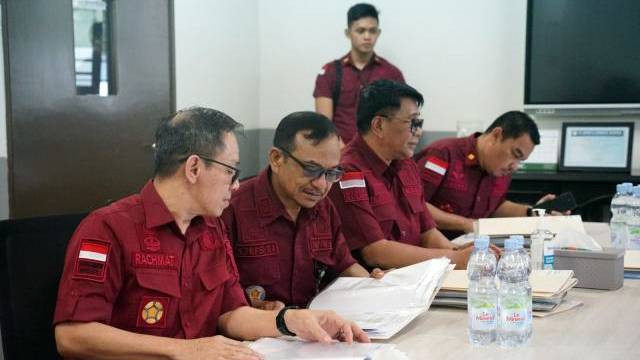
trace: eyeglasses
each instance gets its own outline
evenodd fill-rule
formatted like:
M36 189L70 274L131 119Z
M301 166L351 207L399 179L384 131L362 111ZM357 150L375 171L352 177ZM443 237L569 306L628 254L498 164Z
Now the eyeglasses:
M215 163L222 166L226 168L228 173L232 175L231 180L231 184L234 184L238 179L240 175L240 169L237 168L219 161L198 154L194 154L203 160L207 162ZM180 160L181 161L185 161L190 155Z
M418 130L418 129L422 129L424 121L424 119L420 118L414 118L410 119L410 128L409 128L412 135L415 135ZM391 119L395 116L379 115L388 119Z
M298 159L294 156L288 151L281 148L277 148L299 164L303 171L304 176L314 180L324 175L327 182L334 183L340 180L344 172L340 167L336 167L327 169L318 165L309 164L302 161Z

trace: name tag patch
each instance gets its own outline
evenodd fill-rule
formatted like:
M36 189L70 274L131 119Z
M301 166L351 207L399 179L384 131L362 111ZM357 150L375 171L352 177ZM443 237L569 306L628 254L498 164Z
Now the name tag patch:
M175 255L158 253L152 253L134 252L132 255L132 265L137 268L174 269L178 269L177 258Z
M269 256L279 254L277 242L267 242L265 243L245 245L241 244L235 246L235 252L236 256L241 257L254 257Z

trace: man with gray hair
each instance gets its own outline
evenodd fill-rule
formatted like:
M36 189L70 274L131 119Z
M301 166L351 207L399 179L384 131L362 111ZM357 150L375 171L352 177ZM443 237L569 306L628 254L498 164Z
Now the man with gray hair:
M259 355L240 343L225 336L241 340L253 340L260 337L296 334L303 339L328 342L333 338L346 341L368 341L366 334L354 324L328 311L295 310L266 311L249 307L239 284L237 269L224 226L219 218L238 185L239 149L234 131L241 125L223 113L207 108L190 108L163 120L156 131L155 175L140 192L93 212L80 224L69 243L54 318L55 333L58 350L64 357L105 359L164 358L176 359L203 358L258 359Z

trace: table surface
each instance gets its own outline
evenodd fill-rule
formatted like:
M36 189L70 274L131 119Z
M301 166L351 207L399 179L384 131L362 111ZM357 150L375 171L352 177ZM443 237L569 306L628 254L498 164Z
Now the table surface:
M584 306L544 318L533 318L533 334L529 344L518 348L505 349L496 344L485 346L474 346L469 343L467 335L467 310L437 307L432 307L395 336L384 342L393 343L411 359L564 359L640 359L640 280L625 278L623 287L614 291L607 291L575 288L569 291L567 298L582 301ZM605 247L609 244L609 231L607 223L585 223L585 230Z

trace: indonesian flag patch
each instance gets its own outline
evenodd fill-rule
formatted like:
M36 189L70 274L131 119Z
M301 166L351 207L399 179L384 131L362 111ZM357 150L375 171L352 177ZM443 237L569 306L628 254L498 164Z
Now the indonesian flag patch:
M427 169L432 171L442 176L446 173L448 167L448 163L434 156L430 156L427 160L424 167Z
M340 183L340 189L361 188L365 188L366 186L364 176L362 172L346 172L342 177Z
M104 282L106 273L106 266L110 250L110 244L102 241L90 239L83 239L81 242L74 271L74 278L90 280L100 282Z

